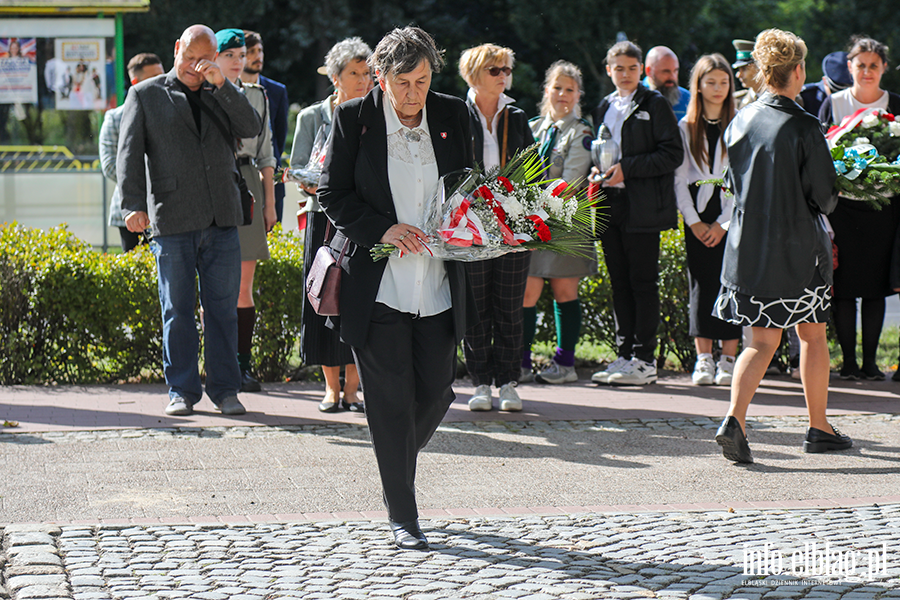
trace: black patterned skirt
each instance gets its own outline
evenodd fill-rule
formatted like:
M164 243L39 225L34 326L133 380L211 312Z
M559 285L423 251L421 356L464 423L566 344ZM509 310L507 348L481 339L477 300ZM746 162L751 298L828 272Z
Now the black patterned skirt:
M813 278L798 298L764 298L746 294L722 287L717 298L712 314L722 320L741 326L776 328L785 329L801 323L826 323L830 314L831 298L831 285L827 285L817 269Z

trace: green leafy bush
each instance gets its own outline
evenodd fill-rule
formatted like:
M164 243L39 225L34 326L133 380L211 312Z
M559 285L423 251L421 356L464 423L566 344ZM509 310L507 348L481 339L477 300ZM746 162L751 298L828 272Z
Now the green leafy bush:
M43 231L21 227L14 223L0 226L0 334L3 356L0 366L0 383L9 384L110 382L144 376L159 378L161 374L161 330L153 258L145 249L119 256L96 253L64 228Z
M0 226L0 384L80 383L162 379L162 340L155 261L147 246L126 254L112 255L97 252L62 227L45 232L12 224ZM304 297L302 240L278 228L269 236L270 260L259 262L255 277L257 316L253 354L258 374L263 381L280 381L294 371L301 328L301 315ZM662 233L660 264L661 325L659 357L675 356L683 369L690 369L693 359L693 342L687 331L688 291L681 229ZM615 348L615 332L611 289L602 256L597 276L582 280L583 337ZM555 340L552 299L548 291L537 305L545 315L536 335L539 341Z
M253 356L258 376L265 381L280 381L296 368L289 365L289 359L295 354L300 336L302 311L305 293L303 274L303 240L288 232L283 232L279 224L268 238L270 259L258 263L254 280L254 300L257 310L257 321L254 336Z

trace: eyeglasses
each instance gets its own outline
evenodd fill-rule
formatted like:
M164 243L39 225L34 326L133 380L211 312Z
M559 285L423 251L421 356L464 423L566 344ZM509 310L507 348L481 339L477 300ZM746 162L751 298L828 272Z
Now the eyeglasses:
M493 66L491 67L486 67L486 69L492 77L497 77L502 73L507 76L511 75L512 69L507 66L501 67Z

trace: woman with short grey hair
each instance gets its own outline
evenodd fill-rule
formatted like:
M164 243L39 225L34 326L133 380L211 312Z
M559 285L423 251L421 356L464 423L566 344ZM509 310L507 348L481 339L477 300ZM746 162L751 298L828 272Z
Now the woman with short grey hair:
M322 67L319 68L319 72L328 76L332 80L340 75L344 70L348 64L359 61L367 61L372 52L371 48L359 37L352 37L341 41L334 45L325 56L325 63L324 67L325 73L322 73Z
M340 339L351 345L365 390L367 419L383 487L383 494L396 546L405 549L428 549L427 540L419 527L415 493L416 457L432 436L455 397L451 387L455 377L456 347L466 331L469 289L462 264L430 257L422 244L427 235L413 224L422 222L424 207L437 190L441 176L473 165L467 108L462 100L430 91L432 73L442 66L441 54L430 35L417 27L394 29L378 44L370 60L380 84L367 95L337 107L319 188L319 201L339 232L332 246L337 248L348 237L355 245L341 283ZM404 255L374 262L368 251L378 243L395 245Z
M325 65L318 69L319 74L328 75L336 91L328 98L304 109L298 116L290 161L291 168L305 168L318 140L320 151L331 130L333 111L344 101L363 96L371 89L373 84L367 61L372 49L359 37L346 39L334 45L325 57ZM341 342L337 333L326 326L326 318L316 314L307 300L304 300L301 331L301 354L305 364L322 366L325 382L325 395L318 409L323 412L336 412L343 408L352 412L363 413L364 406L357 396L359 379L350 348ZM316 188L300 184L302 200L301 210L298 214L301 223L305 223L304 266L304 282L318 249L323 245L326 236L327 220L315 198ZM345 370L345 380L341 399L340 370L343 365Z

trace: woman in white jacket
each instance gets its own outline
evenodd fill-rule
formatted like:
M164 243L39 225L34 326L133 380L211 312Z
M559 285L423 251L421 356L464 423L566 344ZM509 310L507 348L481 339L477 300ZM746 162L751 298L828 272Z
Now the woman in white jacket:
M685 222L685 240L690 288L690 333L695 339L697 358L692 379L695 385L730 385L741 328L711 316L720 285L720 276L728 225L732 212L733 198L722 193L720 186L706 185L696 186L694 182L722 177L727 161L722 135L735 114L734 85L730 66L722 54L703 55L692 69L690 83L691 98L686 115L679 123L684 145L684 161L674 174L677 204ZM714 340L722 340L722 354L716 365L712 354Z

